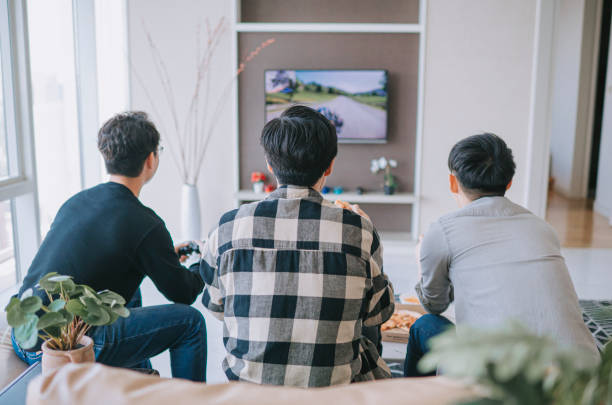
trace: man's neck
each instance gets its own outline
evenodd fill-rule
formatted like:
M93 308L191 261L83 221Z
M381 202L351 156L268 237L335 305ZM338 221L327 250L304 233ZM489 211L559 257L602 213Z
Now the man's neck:
M325 181L326 179L324 175L321 179L311 187L313 189L320 193L325 184Z
M122 185L128 188L134 195L137 199L141 190L145 182L141 177L129 177L118 175L111 175L109 181L117 183Z

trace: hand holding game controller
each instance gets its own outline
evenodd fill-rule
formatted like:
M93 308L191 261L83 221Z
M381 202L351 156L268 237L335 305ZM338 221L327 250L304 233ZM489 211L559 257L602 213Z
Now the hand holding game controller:
M198 244L194 241L189 241L186 245L179 247L177 251L177 255L180 257L184 256L188 256L194 253L200 254L200 249Z

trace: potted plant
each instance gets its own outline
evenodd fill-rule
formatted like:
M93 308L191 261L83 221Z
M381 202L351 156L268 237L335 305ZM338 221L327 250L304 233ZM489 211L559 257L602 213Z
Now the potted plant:
M75 284L71 277L53 272L45 275L39 282L38 286L50 300L45 306L43 300L30 289L22 294L21 299L13 296L5 309L8 323L14 330L15 339L23 349L30 349L36 346L39 338L43 339L42 350L42 362L43 374L47 374L53 370L69 362L95 362L92 339L85 334L93 326L110 325L120 317L128 317L131 312L125 307L126 301L122 296L109 290L96 292L89 286Z
M397 187L397 183L395 177L391 172L391 168L396 168L398 164L396 160L390 159L389 160L384 157L379 157L381 158L371 160L371 167L370 169L372 173L376 174L382 171L384 172L384 180L383 187L385 195L391 195L395 192Z
M251 182L253 186L253 191L257 193L263 193L264 191L265 182L266 178L265 174L261 172L252 172L251 175Z
M604 347L600 363L596 365L584 360L591 358L577 348L561 348L547 337L535 336L519 324L514 323L501 330L479 330L464 328L460 331L450 330L432 339L430 343L431 350L418 365L422 371L431 371L440 368L445 375L461 378L477 383L484 389L482 398L475 399L463 404L536 405L548 404L553 405L603 405L612 404L612 341Z

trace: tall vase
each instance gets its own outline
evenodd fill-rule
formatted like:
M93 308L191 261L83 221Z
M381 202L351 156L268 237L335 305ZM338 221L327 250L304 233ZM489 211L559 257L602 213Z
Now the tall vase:
M197 186L183 183L182 188L181 211L181 223L182 241L200 240L201 236L201 225L200 206Z

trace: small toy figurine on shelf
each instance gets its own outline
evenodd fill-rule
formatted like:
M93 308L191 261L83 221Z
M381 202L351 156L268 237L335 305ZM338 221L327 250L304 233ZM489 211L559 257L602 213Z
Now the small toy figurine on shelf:
M355 189L357 195L363 195L365 191L364 188L360 187L357 187L356 190Z
M324 186L321 191L322 194L327 194L331 191L330 187L326 186Z
M333 190L334 194L338 195L343 193L344 191L343 187L339 186L335 186Z
M372 160L370 169L372 173L376 174L384 170L384 181L383 185L384 189L384 193L387 195L391 195L395 192L397 187L397 183L395 177L391 172L391 168L396 168L398 164L396 160L390 159L389 160L384 157L380 157L380 158Z
M266 193L270 193L274 191L275 191L276 187L273 184L269 184L265 186L264 192Z
M262 193L264 192L264 188L266 177L264 173L260 172L252 172L251 175L251 181L253 185L253 191L257 193Z

